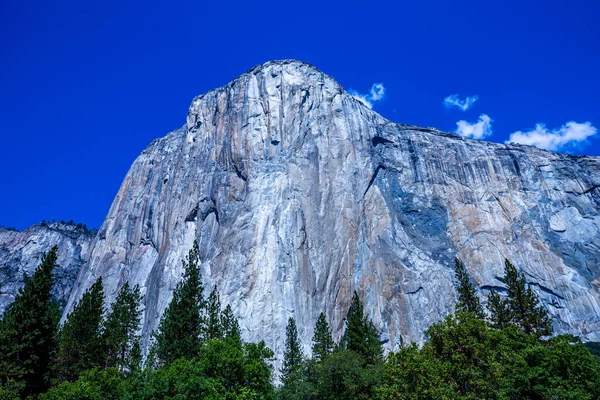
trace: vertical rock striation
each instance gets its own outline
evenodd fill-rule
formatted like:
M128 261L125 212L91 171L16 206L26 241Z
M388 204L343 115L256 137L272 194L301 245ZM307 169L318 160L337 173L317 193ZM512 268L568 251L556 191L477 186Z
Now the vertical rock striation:
M95 240L67 307L71 306L98 276L103 277L110 300L125 281L139 285L145 295L143 333L145 346L182 273L181 260L196 239L200 244L203 278L208 288L217 284L224 303L230 303L240 320L244 338L251 340L262 338L281 356L287 319L294 316L306 351L309 347L317 314L326 312L335 336L339 337L352 292L357 289L389 349L402 340L423 341L423 330L453 310L455 300L452 259L461 256L484 296L490 290L502 290L503 259L507 257L521 268L553 317L558 332L569 332L589 340L600 340L600 160L595 157L571 157L524 146L495 144L463 138L437 130L393 123L363 106L330 77L306 63L280 60L255 67L229 84L193 99L185 126L152 143L132 165Z
M41 261L43 254L49 251L54 245L58 246L57 266L54 271L55 283L53 292L63 307L68 298L83 264L89 247L94 237L95 233L71 224L59 223L44 223L34 225L23 231L17 231L0 228L0 316L13 300L22 286L24 274L31 276Z

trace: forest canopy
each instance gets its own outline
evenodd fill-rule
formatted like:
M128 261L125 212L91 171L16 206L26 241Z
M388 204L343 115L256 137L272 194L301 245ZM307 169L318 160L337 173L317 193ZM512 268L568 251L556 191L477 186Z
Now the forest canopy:
M57 302L52 296L57 247L50 249L32 276L25 278L25 284L0 320L0 399L382 399L598 399L600 395L600 343L585 343L570 335L553 335L551 318L517 268L506 259L505 266L506 296L492 291L485 308L464 264L457 259L454 266L457 290L456 312L431 326L425 333L426 341L422 346L407 342L385 355L378 329L366 313L358 292L353 293L345 320L344 331L338 341L334 340L326 313L320 313L315 326L310 355L304 353L294 318L288 320L284 353L279 372L273 369L274 354L263 341L252 343L243 340L240 327L231 307L222 303L216 286L206 297L199 266L199 247L195 244L183 261L184 273L150 343L147 355L142 353L140 330L142 296L139 288L125 283L112 304L105 304L102 280L98 279L84 294L61 326Z

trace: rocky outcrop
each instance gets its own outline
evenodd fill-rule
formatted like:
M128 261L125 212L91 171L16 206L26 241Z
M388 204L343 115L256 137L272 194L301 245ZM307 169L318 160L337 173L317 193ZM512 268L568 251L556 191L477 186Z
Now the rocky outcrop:
M22 286L24 274L31 276L39 264L44 254L50 250L54 245L58 245L57 264L54 272L55 282L53 291L61 306L65 304L70 294L78 274L84 262L89 247L96 233L75 225L62 223L44 223L34 225L23 231L19 231L0 228L0 316L13 300Z
M455 300L452 259L461 256L484 297L489 290L502 290L503 259L508 257L522 270L552 316L557 332L569 332L588 340L600 340L600 159L556 154L526 146L497 144L467 139L433 129L394 123L361 105L332 78L309 65L295 61L279 61L257 66L227 85L193 99L185 126L154 142L134 161L90 250L90 257L69 300L68 308L101 275L110 301L125 281L140 285L144 296L143 338L146 343L182 274L182 259L195 239L200 243L203 279L208 289L217 284L223 302L233 305L246 339L262 338L281 356L288 317L295 317L304 345L308 351L314 325L319 312L326 312L335 335L339 337L352 292L357 289L389 349L408 340L422 341L426 327L453 311Z

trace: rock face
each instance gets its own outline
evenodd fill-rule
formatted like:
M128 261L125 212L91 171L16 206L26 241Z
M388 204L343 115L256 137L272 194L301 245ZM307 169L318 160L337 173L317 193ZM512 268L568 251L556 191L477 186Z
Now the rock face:
M0 228L0 316L12 301L22 286L24 273L31 276L39 264L44 254L50 250L54 245L58 245L57 264L54 273L56 279L53 291L62 306L66 303L85 259L87 252L95 234L87 230L73 225L60 223L36 224L23 231L17 231Z
M277 61L255 67L231 83L193 99L185 126L154 142L134 161L90 250L90 256L71 295L68 307L101 275L110 300L125 281L140 285L145 296L143 334L146 345L182 274L182 259L196 239L201 251L203 279L208 290L217 284L224 304L231 304L239 319L245 339L263 339L281 357L287 319L294 316L307 352L318 314L325 311L336 337L340 336L352 292L357 289L389 350L402 340L422 341L425 328L454 310L455 297L452 259L461 256L484 298L490 289L502 291L503 260L508 258L521 269L553 317L556 331L572 333L588 340L600 340L600 158L556 154L526 146L496 144L467 139L433 129L393 123L361 105L332 78L309 65L295 61Z

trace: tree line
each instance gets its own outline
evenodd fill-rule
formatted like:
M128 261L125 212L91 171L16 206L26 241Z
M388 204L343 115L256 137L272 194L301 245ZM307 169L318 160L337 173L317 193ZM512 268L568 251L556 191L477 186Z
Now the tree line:
M319 315L314 330L310 355L304 354L294 318L288 320L282 366L278 372L273 369L274 354L263 342L253 343L242 340L239 325L229 304L223 307L216 287L205 298L199 265L198 247L196 243L183 260L183 277L177 285L156 331L150 337L147 357L142 356L140 331L142 300L139 287L125 283L110 306L106 308L101 277L85 292L60 327L58 304L51 294L57 247L51 248L31 277L25 277L25 284L0 320L0 399L326 399L598 399L600 395L600 365L578 339L569 335L553 335L551 320L522 274L507 259L505 267L506 296L491 291L485 310L463 263L457 259L454 266L458 299L455 313L430 327L425 333L427 339L423 345L407 344L385 356L379 332L366 313L358 293L354 292L339 340L334 340L325 313Z
M86 224L81 222L75 223L74 220L64 221L66 220L61 220L57 223L64 225L68 225L73 226L78 230L82 230L85 233L91 234L95 234L99 231L98 230L93 228L92 229L88 228ZM54 219L50 221L42 220L40 223L41 226L49 227L52 224L56 223L56 219Z

